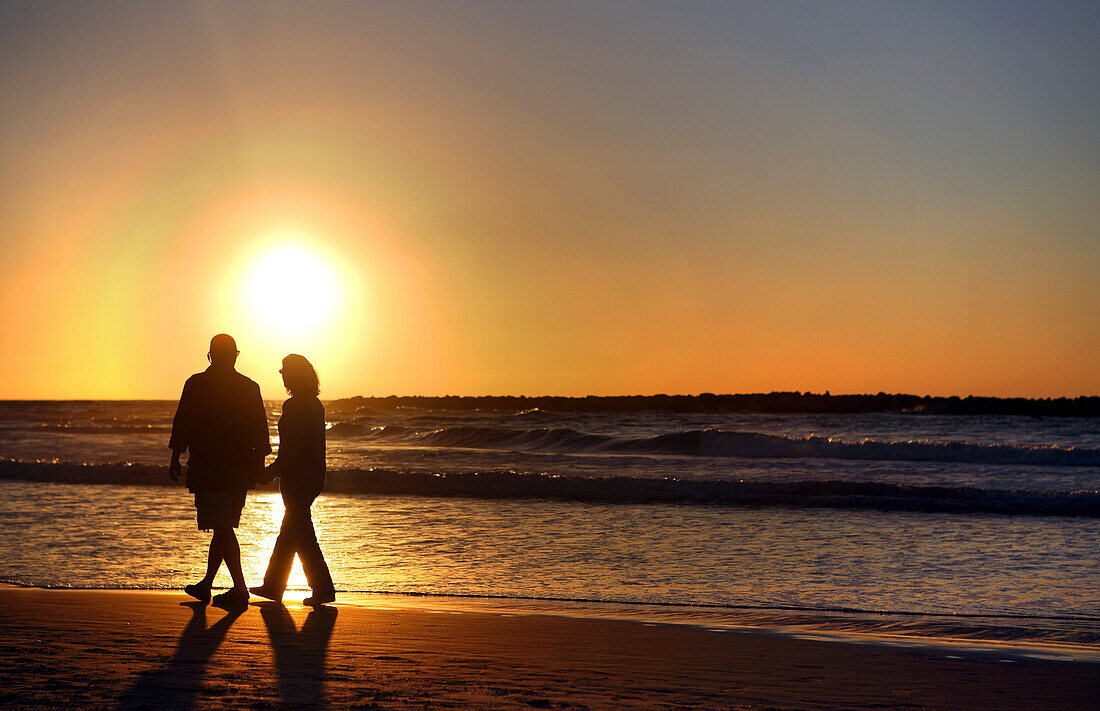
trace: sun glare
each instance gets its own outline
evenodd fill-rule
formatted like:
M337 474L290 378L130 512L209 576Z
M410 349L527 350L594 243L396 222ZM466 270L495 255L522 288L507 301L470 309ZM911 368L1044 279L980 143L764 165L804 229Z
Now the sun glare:
M328 234L324 229L257 229L255 241L244 244L235 257L225 260L219 288L212 293L207 331L231 333L241 350L237 368L259 382L263 394L283 392L283 385L278 374L280 360L289 353L304 354L319 371L323 383L342 383L339 369L362 358L362 344L368 342L372 321L367 316L367 282L361 256L356 247L340 234Z
M280 495L276 493L256 492L250 500L246 510L251 518L251 525L242 529L242 551L247 550L251 553L242 555L242 562L248 580L263 580L283 519L285 508ZM300 601L309 588L300 559L295 555L284 601Z
M318 251L300 243L283 243L268 249L259 256L252 266L246 281L246 297L252 314L268 331L281 335L302 335L321 327L331 320L339 306L341 285L338 273Z

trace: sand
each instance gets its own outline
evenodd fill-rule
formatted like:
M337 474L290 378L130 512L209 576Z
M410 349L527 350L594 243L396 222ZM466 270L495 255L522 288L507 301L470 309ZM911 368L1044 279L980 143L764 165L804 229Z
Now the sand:
M802 639L762 632L711 631L700 627L532 614L514 615L429 609L386 603L385 609L362 601L311 611L296 604L254 603L238 614L187 602L180 592L84 591L1 588L0 599L0 705L10 708L244 708L319 707L372 709L537 708L568 709L712 708L719 709L1100 709L1100 663L1037 660L1005 653L973 652L950 648L907 648Z

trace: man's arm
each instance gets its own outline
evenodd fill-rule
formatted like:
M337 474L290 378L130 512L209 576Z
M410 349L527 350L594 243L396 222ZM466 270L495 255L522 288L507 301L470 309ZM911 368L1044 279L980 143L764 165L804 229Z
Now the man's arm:
M180 455L188 448L190 437L190 420L191 414L189 385L190 381L185 384L173 421L173 425L169 445L172 450L172 456L169 466L169 476L172 481L178 481L181 475Z
M255 452L262 457L265 457L272 452L269 434L266 409L263 402L259 386L255 385L251 418L252 418L255 439L254 448Z
M269 435L266 410L258 384L253 384L254 392L252 399L251 412L249 416L252 445L252 455L255 459L257 483L266 483L272 481L276 475L277 468L265 468L264 463L266 455L270 454L272 450Z

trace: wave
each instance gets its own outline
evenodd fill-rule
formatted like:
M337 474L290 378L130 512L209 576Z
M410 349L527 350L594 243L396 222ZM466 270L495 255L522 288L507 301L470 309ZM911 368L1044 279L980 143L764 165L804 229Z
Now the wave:
M928 513L984 513L1016 515L1100 517L1100 491L1033 491L909 485L883 482L811 481L766 482L737 480L683 480L671 478L563 476L506 471L441 473L376 470L332 470L327 477L326 493L476 498L481 499L543 499L602 504L672 504L747 507L777 507L863 509ZM133 485L170 485L163 466L127 464L92 465L1 460L0 478L43 482Z
M461 426L422 431L396 426L374 426L358 423L337 423L329 431L329 437L337 439L359 439L381 444L584 454L611 453L754 458L801 458L1012 465L1063 466L1100 466L1100 449L1051 446L1027 446L944 441L890 441L866 440L854 442L817 436L791 437L761 433L708 429L673 432L645 438L624 438L582 432L566 428L514 429L478 426Z
M103 424L40 423L29 429L36 431L44 431L83 434L130 434L171 432L172 424L123 424L119 423Z

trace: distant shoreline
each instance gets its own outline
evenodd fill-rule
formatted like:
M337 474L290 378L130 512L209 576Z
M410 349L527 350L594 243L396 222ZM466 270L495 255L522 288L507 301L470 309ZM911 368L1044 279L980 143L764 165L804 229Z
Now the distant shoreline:
M405 409L468 411L481 410L511 412L530 410L594 413L634 412L816 414L854 414L890 412L943 415L1007 415L1041 417L1100 417L1100 396L1088 396L1048 398L1021 398L938 396L887 393L834 395L792 391L766 393L734 394L595 396L355 396L344 398L321 398L329 409L344 411L366 408L378 411ZM57 403L176 402L176 399L139 398L129 399L100 398L50 399L11 399L0 399L0 404ZM279 403L282 398L267 398L266 402Z
M327 401L328 407L341 410L367 408L378 410L409 408L432 410L489 410L518 411L535 409L558 412L626 412L659 411L682 413L732 412L791 414L847 414L889 412L908 412L947 415L1005 415L1095 417L1100 416L1100 396L1037 399L982 397L940 397L882 393L874 394L836 395L793 392L773 392L764 394L727 394L603 396L568 397L560 396L422 396L354 397Z

